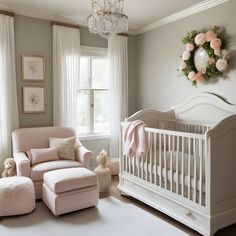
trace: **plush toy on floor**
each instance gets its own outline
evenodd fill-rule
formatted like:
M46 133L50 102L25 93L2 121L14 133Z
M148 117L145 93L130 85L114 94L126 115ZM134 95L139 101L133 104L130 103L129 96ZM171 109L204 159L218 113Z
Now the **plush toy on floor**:
M16 164L14 159L12 158L7 158L4 163L4 166L5 168L2 174L2 177L8 177L15 176L16 174Z

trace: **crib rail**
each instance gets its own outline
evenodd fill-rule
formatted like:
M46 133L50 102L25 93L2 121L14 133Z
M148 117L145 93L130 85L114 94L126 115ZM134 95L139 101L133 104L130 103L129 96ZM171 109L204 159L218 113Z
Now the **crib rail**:
M145 158L134 158L123 155L123 160L122 171L135 176L149 183L171 192L202 206L206 206L206 189L205 185L206 181L206 160L205 162L206 154L205 137L204 133L210 128L206 127L202 127L197 130L201 133L192 133L184 131L183 132L163 129L157 129L146 127L145 129L149 143L149 152Z
M165 119L167 120L158 120L157 123L157 128L162 129L169 130L186 132L203 134L209 130L210 128L211 130L212 125L208 124L196 123L195 121L194 123L186 121L180 120L171 120Z

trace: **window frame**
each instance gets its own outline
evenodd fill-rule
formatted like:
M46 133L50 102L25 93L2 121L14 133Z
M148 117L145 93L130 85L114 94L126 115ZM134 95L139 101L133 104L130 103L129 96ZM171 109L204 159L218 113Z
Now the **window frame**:
M79 134L77 130L77 135L81 141L86 140L101 139L105 139L109 138L109 130L108 132L94 133L94 91L108 91L109 93L109 88L107 89L92 89L92 78L89 78L89 89L83 89L77 88L77 93L80 91L88 91L89 93L89 104L90 102L89 111L90 115L89 126L89 133ZM81 53L80 57L90 57L90 76L92 73L92 68L91 63L93 58L97 59L95 58L107 59L108 53L107 48L91 47L86 46L82 46L80 47Z

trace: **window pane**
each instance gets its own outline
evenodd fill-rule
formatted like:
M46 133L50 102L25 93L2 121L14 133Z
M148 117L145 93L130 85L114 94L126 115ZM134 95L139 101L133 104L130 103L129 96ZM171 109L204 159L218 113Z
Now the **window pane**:
M77 94L77 115L78 123L77 132L79 135L82 134L89 133L90 131L89 123L90 117L90 113L89 115L90 109L89 92L90 91L79 91Z
M89 88L89 84L90 70L89 72L90 68L89 69L90 58L88 57L80 57L80 71L79 88L82 89L87 89Z
M109 101L108 91L94 91L94 133L108 132L109 130L109 110L108 99Z
M107 63L107 59L92 59L92 88L95 89L108 89L108 78Z

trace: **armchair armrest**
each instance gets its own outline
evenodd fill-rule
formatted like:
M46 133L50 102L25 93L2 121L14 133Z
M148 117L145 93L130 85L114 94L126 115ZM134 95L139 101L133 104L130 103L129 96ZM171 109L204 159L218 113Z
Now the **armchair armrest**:
M19 176L30 177L31 168L30 166L30 162L25 153L24 152L20 152L18 153L14 153L14 155L13 156L16 163L17 175Z
M90 166L90 161L94 155L94 153L83 146L82 146L78 147L78 148L76 152L76 157L79 162L83 163L86 168L89 168Z

